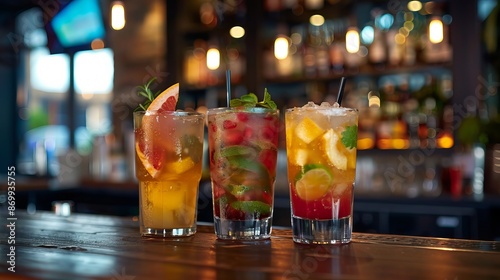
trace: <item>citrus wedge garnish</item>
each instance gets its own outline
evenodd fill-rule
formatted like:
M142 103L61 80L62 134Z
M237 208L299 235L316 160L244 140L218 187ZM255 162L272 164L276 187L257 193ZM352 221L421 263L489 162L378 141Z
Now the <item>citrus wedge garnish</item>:
M149 111L156 111L160 112L167 111L175 111L175 110L179 95L179 83L176 83L163 91L153 100L147 109Z
M332 184L333 180L332 176L330 172L325 166L317 164L304 165L303 172L298 175L295 183L295 187L297 195L302 199L307 201L316 200L320 198L326 194L330 188Z
M323 148L331 164L333 164L337 169L342 170L346 170L348 162L347 154L347 150L343 146L341 147L340 137L338 133L332 129L329 129L322 137Z
M162 165L161 157L158 155L155 156L155 153L153 152L149 154L150 158L144 153L143 148L139 144L137 141L136 146L136 152L144 167L153 178L157 177Z
M158 124L158 120L152 115L149 115L148 112L155 111L160 112L175 111L179 95L179 83L174 84L157 95L153 94L149 86L154 79L151 79L145 86L141 87L140 95L141 95L147 98L146 102L139 107L147 111L142 120L141 127L143 133L136 144L136 152L144 167L153 178L157 178L160 170L163 168L163 162L164 148L159 145L162 141L158 134L161 128ZM177 172L184 172L193 163L191 159L191 163L188 161L175 163L173 167ZM144 145L144 139L149 139L149 143L158 143L158 145L151 145L149 148ZM143 141L141 146L138 141Z
M324 129L322 128L312 120L308 117L306 117L296 126L295 131L295 135L305 143L308 144L312 142L315 139L324 133Z

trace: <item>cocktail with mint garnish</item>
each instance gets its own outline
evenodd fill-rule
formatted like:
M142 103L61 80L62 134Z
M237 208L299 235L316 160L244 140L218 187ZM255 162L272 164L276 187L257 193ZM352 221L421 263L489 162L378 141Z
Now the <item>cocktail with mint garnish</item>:
M238 99L230 100L231 108L217 108L208 110L208 137L213 200L215 231L218 238L223 239L266 239L270 237L273 211L274 183L275 184L279 126L279 112L266 89L263 101L258 102L256 94L247 94Z
M289 109L285 112L286 142L292 216L293 240L298 243L327 244L339 244L351 242L352 226L353 189L355 181L358 112L354 109L325 105L319 106L309 102L305 107Z

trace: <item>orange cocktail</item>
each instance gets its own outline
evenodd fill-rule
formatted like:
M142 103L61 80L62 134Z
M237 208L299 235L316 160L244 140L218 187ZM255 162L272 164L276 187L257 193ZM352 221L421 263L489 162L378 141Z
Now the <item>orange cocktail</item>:
M326 244L347 243L351 241L352 225L353 190L355 179L358 112L354 109L337 107L333 106L318 106L310 103L302 108L288 109L285 113L286 137L288 165L288 177L290 189L293 235L294 241L301 243L321 243Z

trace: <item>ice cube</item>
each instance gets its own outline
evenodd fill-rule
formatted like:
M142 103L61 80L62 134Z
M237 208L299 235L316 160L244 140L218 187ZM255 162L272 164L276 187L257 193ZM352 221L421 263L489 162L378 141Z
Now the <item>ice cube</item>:
M333 107L338 108L340 107L339 103L337 102L336 101L333 105Z
M322 102L320 106L323 107L331 107L331 104L330 103L325 101L326 102Z
M311 101L308 102L308 103L301 107L304 108L313 108L318 107L318 105Z

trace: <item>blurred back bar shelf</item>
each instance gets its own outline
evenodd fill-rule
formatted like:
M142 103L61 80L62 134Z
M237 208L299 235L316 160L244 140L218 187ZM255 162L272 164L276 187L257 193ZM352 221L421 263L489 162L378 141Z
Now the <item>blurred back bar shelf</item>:
M455 137L453 104L461 103L462 96L453 91L454 75L453 51L464 52L461 46L452 51L451 24L455 19L451 13L451 1L417 2L423 5L411 11L406 2L395 5L390 1L351 1L341 0L329 1L297 0L287 1L268 0L264 1L193 1L189 3L167 3L185 17L172 17L171 39L182 46L168 56L173 60L181 83L181 91L185 92L184 102L195 107L204 106L209 108L226 105L226 70L231 69L232 96L253 92L262 97L264 87L272 94L283 114L286 108L305 105L309 100L319 104L324 101L335 102L341 78L347 77L346 94L342 105L360 109L358 143L358 189L366 193L414 197L427 194L435 196L451 188L441 185L448 182L449 169L455 166L456 141ZM375 176L387 170L398 169L402 158L409 162L410 174L394 174L399 180L379 179ZM430 22L435 19L442 25L441 38L431 44L428 31ZM355 31L356 42L346 36L349 31ZM284 149L284 132L280 146ZM286 172L286 167L281 166L281 171ZM417 184L418 188L408 187Z
M185 103L191 105L212 107L225 105L226 93L225 82L227 69L231 70L231 80L234 97L251 91L262 96L264 88L268 88L282 110L312 101L319 104L324 101L335 102L341 77L347 77L346 96L342 105L358 108L360 112L360 133L359 150L382 149L408 149L428 147L448 149L454 147L452 102L454 98L452 86L453 70L449 26L452 20L448 1L434 1L410 11L406 4L390 5L389 1L297 1L265 0L250 3L246 1L193 1L189 3L168 3L180 13L187 16L173 18L171 39L180 38L180 53L172 52L169 57L180 64L178 79L186 92ZM429 21L436 18L442 28L438 42L431 43L428 34ZM354 40L348 38L347 32L355 31Z
M78 175L59 178L62 172L18 175L17 205L49 211L56 200L73 200L76 212L136 215L138 207L137 185L133 170L134 147L130 113L138 100L132 88L141 83L154 67L162 76L162 86L180 82L181 90L178 108L202 110L226 105L226 70L231 70L231 87L234 98L253 91L261 98L266 87L272 95L284 117L285 109L304 105L309 101L335 103L342 76L348 78L342 105L360 110L355 205L355 231L467 238L500 239L500 184L500 146L499 125L486 132L488 137L498 135L487 144L479 144L479 124L486 119L498 119L498 97L496 90L489 100L480 96L498 89L498 69L492 70L495 56L484 54L485 18L479 19L479 4L499 4L497 0L439 0L435 1L347 0L267 0L257 1L235 0L154 0L147 3L126 2L125 7L134 17L123 30L110 32L115 61L113 90L101 107L109 106L114 132L93 138L88 155L64 154L57 159L60 169L72 167ZM289 226L290 219L285 144L284 123L280 135L276 189L275 225ZM212 221L208 168L205 164L199 212L201 221ZM430 22L435 19L443 26L442 41L431 43L428 32ZM53 166L46 161L47 147L41 142L34 147L46 170ZM51 113L55 107L65 108L66 102L51 98L43 109ZM102 124L101 113L109 112L99 107L90 114L97 124ZM80 122L85 117L81 107L75 115ZM80 162L72 166L68 156L76 157ZM409 2L417 5L410 11Z

